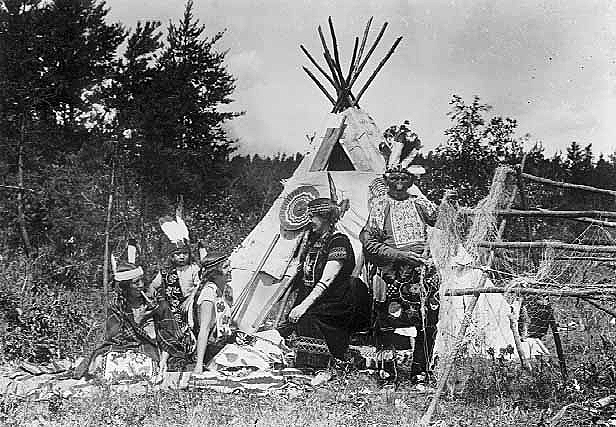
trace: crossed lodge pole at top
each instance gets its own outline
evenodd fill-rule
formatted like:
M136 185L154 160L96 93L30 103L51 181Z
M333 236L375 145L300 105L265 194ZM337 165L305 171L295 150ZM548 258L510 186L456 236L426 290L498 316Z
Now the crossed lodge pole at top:
M360 44L359 37L355 37L354 47L351 60L346 77L341 65L337 41L331 15L328 20L332 46L333 56L326 42L321 26L318 27L318 33L323 49L323 54L328 71L323 68L314 58L303 45L299 45L302 51L316 68L335 89L335 97L329 93L322 82L306 67L301 67L333 105L332 113L338 113L350 107L359 107L359 101L376 76L391 56L402 39L401 35L397 38L386 55L380 62L361 88L355 97L352 89L358 78L381 39L389 23L384 23L376 38L364 57L364 51L373 17L368 20Z

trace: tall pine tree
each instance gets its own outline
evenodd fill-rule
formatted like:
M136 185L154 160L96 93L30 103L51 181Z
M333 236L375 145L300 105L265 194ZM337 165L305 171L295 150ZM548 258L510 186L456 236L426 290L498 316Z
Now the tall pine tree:
M228 159L234 148L221 125L242 113L223 110L232 100L230 96L235 88L235 79L227 70L224 62L226 53L216 49L216 45L223 36L222 32L207 37L205 27L193 15L193 2L189 1L179 22L170 22L165 42L161 43L157 23L140 24L129 39L128 48L120 65L113 95L121 127L130 137L126 142L126 149L131 153L130 160L140 176L140 181L145 191L155 198L163 194L173 200L175 195L183 194L188 197L200 198L225 184L229 174Z

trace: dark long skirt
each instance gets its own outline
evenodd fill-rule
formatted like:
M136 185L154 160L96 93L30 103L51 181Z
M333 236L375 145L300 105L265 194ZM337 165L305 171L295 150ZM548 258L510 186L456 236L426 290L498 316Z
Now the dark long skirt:
M325 339L330 353L337 358L343 358L348 349L351 334L366 328L369 324L370 302L367 287L360 279L350 278L336 283L335 281L330 287L306 312L295 324L285 323L279 329L282 336L288 336L294 331L301 336ZM309 293L311 289L299 289L296 305L302 302Z

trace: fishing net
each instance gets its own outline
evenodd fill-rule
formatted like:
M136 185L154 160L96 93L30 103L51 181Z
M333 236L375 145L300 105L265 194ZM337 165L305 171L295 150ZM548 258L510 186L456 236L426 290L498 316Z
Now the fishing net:
M516 172L510 168L503 167L496 170L488 196L473 209L463 209L448 201L442 202L430 243L432 256L441 276L439 325L433 356L435 374L442 375L448 363L454 365L452 381L456 382L462 372L467 372L483 360L501 357L514 360L520 355L531 361L538 357L555 357L555 342L549 330L550 325L560 325L556 330L563 339L564 354L569 358L580 344L580 332L592 339L590 331L605 341L611 323L604 309L614 305L616 274L616 240L609 223L599 221L571 224L572 220L548 218L521 218L497 215L496 211L517 208L520 202ZM550 241L542 246L530 248L523 244L489 249L490 243L501 239L511 241ZM549 190L537 191L528 192L537 196L524 201L531 206L541 206ZM475 288L489 288L491 293L472 294ZM610 200L606 203L612 209L614 201ZM557 244L553 240L569 243L565 245Z

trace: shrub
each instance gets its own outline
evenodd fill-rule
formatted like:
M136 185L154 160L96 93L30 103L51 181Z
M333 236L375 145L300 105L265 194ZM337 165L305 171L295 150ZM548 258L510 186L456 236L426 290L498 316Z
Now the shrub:
M100 309L94 309L98 305L92 292L84 289L86 271L59 272L54 268L55 264L43 255L34 262L22 257L0 264L0 319L3 319L0 337L3 358L7 360L24 360L41 363L47 362L55 358L62 358L82 353L88 335L100 317Z

